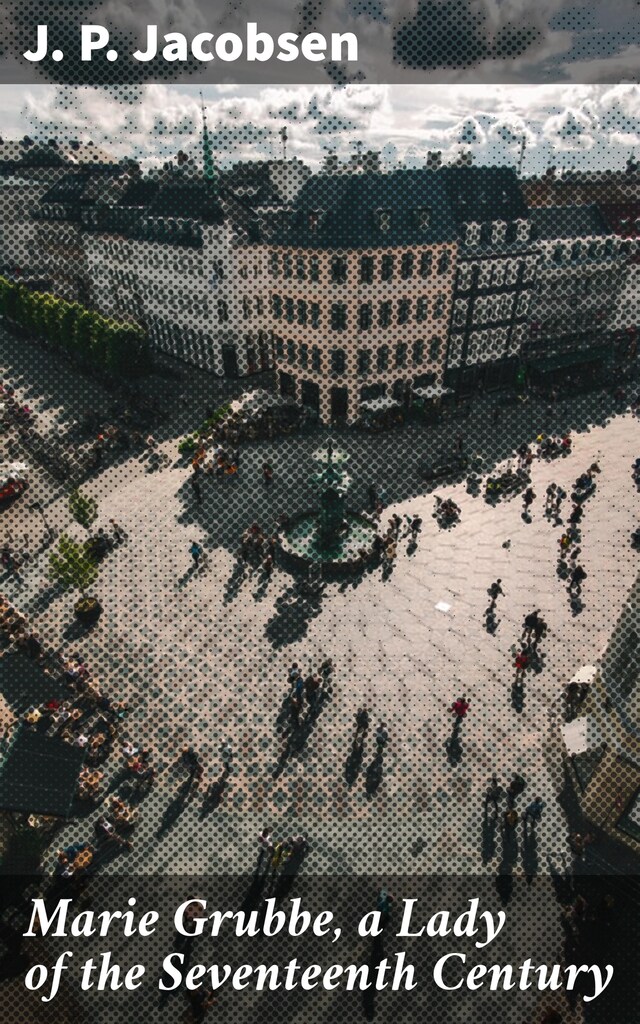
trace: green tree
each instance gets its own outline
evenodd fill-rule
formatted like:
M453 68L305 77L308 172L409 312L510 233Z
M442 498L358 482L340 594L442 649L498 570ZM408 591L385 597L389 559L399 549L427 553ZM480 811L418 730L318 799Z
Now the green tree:
M69 501L69 508L72 516L79 524L87 528L94 522L97 517L97 502L92 498L85 496L77 489L70 494Z
M87 551L86 544L77 542L67 535L62 533L59 540L57 551L51 553L49 559L49 575L51 579L59 583L67 589L78 589L82 595L98 578L98 567Z

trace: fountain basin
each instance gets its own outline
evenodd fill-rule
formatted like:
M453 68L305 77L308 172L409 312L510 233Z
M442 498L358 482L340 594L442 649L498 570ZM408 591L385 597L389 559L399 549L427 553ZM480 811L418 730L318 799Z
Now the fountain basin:
M332 574L348 573L366 565L372 560L374 552L373 544L377 528L364 516L354 512L346 511L343 518L348 527L327 542L322 541L319 534L319 517L317 513L309 512L300 514L292 519L289 529L280 533L280 560L287 569L307 569L317 567Z

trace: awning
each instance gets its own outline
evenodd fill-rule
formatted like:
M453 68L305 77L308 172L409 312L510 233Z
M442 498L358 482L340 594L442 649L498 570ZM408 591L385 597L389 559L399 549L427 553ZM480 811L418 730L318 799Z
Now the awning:
M55 736L51 737L42 732L34 731L22 724L17 727L0 766L0 809L67 818L72 818L72 807L77 788L78 777L85 761L85 751L66 742Z
M291 399L260 389L246 393L233 401L230 406L230 412L235 413L254 415L272 409L289 407L295 404Z
M360 410L366 412L382 412L401 408L400 403L390 397L382 396L374 399L365 400L360 403Z
M412 386L412 393L420 398L431 399L441 397L447 394L452 394L453 390L442 385L437 384L424 387L418 386Z
M565 748L569 755L577 755L589 752L601 745L602 740L591 715L584 715L568 723L564 723L561 727L562 736Z

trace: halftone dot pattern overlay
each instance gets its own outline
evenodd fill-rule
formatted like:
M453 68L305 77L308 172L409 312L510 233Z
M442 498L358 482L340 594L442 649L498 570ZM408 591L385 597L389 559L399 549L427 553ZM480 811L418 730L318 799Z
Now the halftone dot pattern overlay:
M640 827L638 729L638 307L640 172L632 155L625 170L526 176L515 167L429 157L420 169L382 167L377 153L357 151L349 162L329 153L320 172L291 157L283 129L280 159L233 162L201 106L199 150L160 167L117 160L95 140L30 138L0 141L1 562L0 617L2 872L0 1024L33 1021L337 1020L631 1022ZM402 950L427 980L439 955L459 950L471 963L616 964L616 983L590 1004L577 991L445 992L427 984L415 992L236 992L160 993L154 980L172 948L192 963L355 963L375 968ZM190 896L217 908L265 913L265 899L335 909L343 940L175 938L173 909ZM158 908L164 919L154 938L21 938L37 896L74 899L74 912ZM421 923L442 908L460 915L473 899L509 920L501 941L481 951L466 937L403 940L395 935L405 899L419 899ZM76 964L109 948L120 964L149 963L147 982L133 993L80 991ZM30 965L52 963L64 948L75 954L52 1004L23 988ZM358 917L379 908L388 924L378 941L354 937Z

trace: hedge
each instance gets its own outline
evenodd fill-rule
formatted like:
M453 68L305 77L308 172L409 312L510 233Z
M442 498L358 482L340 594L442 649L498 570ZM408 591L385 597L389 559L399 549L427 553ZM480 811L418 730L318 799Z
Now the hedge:
M104 317L76 302L70 302L49 293L32 292L22 284L17 284L0 276L0 313L29 333L46 339L51 346L63 352L73 361L89 368L113 373L142 374L150 368L151 361L147 336L142 328Z

